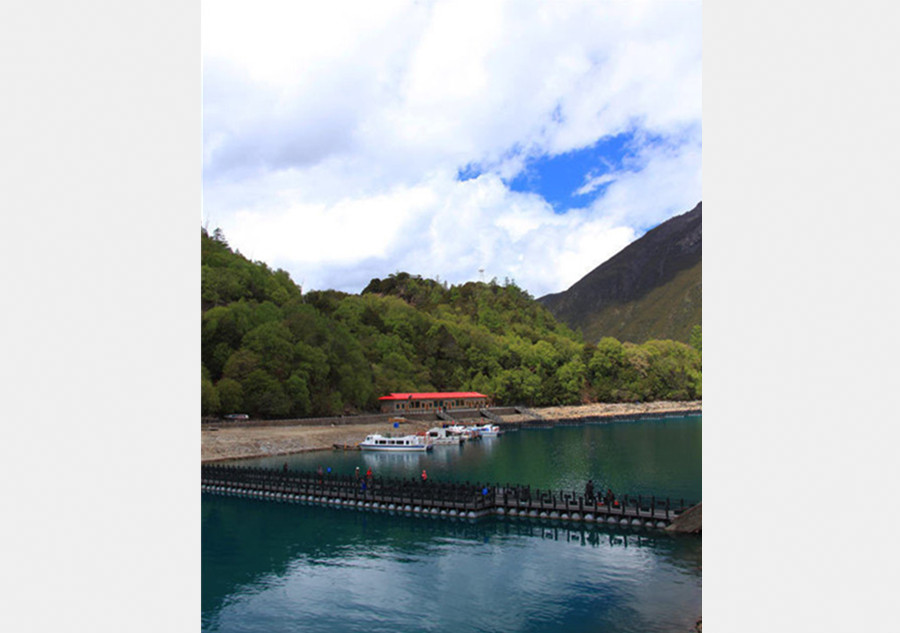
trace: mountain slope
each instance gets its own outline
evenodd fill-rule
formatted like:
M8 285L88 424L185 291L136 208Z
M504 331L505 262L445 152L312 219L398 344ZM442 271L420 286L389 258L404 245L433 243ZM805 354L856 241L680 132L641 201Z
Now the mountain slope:
M556 317L574 329L580 328L587 342L595 342L606 335L638 343L651 339L668 339L687 341L693 326L701 323L702 299L702 202L690 211L672 218L656 227L586 275L566 291L538 299Z

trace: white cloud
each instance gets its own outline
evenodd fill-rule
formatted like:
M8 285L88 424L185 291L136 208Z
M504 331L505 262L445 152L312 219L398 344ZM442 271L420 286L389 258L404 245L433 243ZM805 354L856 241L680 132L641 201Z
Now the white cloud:
M700 130L698 126L676 144L668 143L650 143L643 146L632 164L611 174L615 179L591 206L593 213L605 215L610 221L629 224L641 233L673 216L691 210L701 199L702 184L701 179L702 153Z
M574 192L575 195L585 195L595 191L598 187L615 181L616 177L609 173L598 176L593 176L590 174L585 175L585 184Z
M457 281L477 278L480 267L488 277L512 277L535 295L562 290L638 236L644 228L692 207L700 198L700 3L693 3L506 2L318 3L313 12L306 3L203 3L204 103L204 213L245 254L285 268L309 288L333 287L358 292L369 278L400 270ZM648 141L637 149L635 161L610 174L592 174L578 192L586 195L606 183L601 196L584 208L558 214L538 195L513 192L502 182L522 170L529 157L553 155L593 145L599 138L629 130ZM485 174L460 183L455 174L466 165L478 165Z

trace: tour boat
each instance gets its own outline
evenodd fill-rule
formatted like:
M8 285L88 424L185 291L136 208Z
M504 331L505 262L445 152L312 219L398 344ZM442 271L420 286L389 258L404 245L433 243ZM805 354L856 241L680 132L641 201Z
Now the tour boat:
M426 432L426 440L433 445L458 445L462 443L463 439L461 435L450 432L448 428L435 427Z
M494 437L499 436L502 432L499 426L490 424L486 424L476 428L479 432L482 437Z
M448 435L461 437L459 441L464 442L467 440L475 439L478 437L478 433L474 429L474 427L469 427L458 424L455 424L444 427L444 429Z
M397 437L385 436L378 434L374 434L366 437L364 441L359 444L360 449L364 450L385 451L399 452L402 451L425 451L433 449L432 445L427 442L425 436L409 435Z

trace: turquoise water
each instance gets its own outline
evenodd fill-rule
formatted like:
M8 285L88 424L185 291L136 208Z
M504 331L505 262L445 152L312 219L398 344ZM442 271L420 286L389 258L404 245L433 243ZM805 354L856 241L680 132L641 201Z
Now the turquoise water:
M202 625L204 631L454 631L689 631L700 614L702 541L695 536L674 536L654 530L621 530L605 526L570 526L491 518L475 522L404 516L204 495L202 502ZM241 462L312 470L321 465L343 474L370 467L383 476L417 476L425 467L430 478L525 483L534 486L582 490L587 478L620 494L648 494L701 500L701 417L521 431L461 447L438 447L429 455L395 455L352 452L324 452Z

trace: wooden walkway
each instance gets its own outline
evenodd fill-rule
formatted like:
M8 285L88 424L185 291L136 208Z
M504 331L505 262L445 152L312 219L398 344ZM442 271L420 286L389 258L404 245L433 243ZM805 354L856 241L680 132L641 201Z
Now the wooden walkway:
M358 480L352 476L320 474L315 472L243 467L209 464L201 466L201 490L206 493L243 496L292 503L311 503L346 507L363 510L375 510L456 518L475 519L490 515L564 521L606 523L625 526L665 528L682 512L693 504L650 496L624 497L610 504L596 498L586 499L584 495L575 491L533 489L529 486L475 482L444 482L375 478Z

